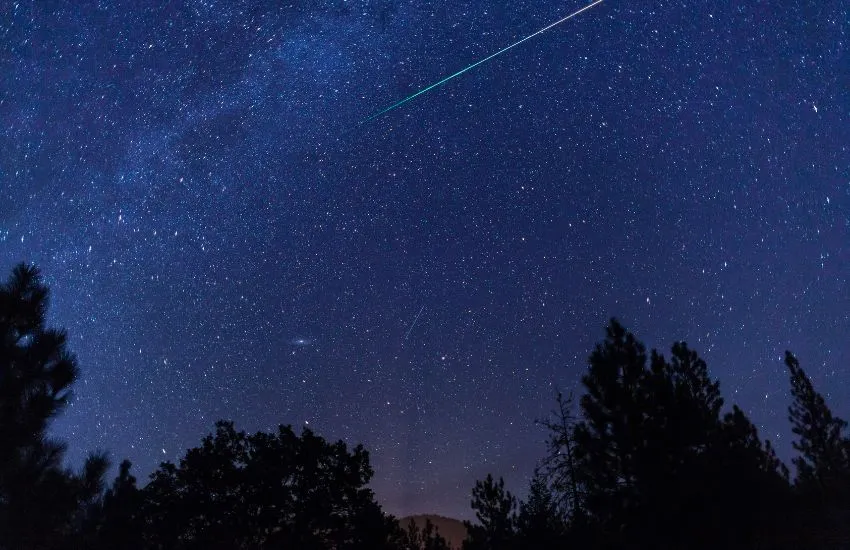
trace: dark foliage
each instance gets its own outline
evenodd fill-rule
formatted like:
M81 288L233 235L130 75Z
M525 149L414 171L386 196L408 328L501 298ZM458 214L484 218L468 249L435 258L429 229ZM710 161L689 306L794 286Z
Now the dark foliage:
M822 395L816 391L798 361L790 352L786 352L785 363L789 371L793 401L789 408L789 418L793 432L798 438L792 445L801 454L793 460L797 475L796 484L805 493L819 500L824 504L838 505L850 509L848 475L850 471L850 461L848 443L843 433L847 426L847 421L833 415Z
M120 548L128 550L139 550L145 547L142 542L145 525L145 518L143 514L143 494L136 484L136 479L130 472L131 464L127 459L120 464L118 475L104 495L100 506L93 514L93 521L89 522L85 534L86 545L91 548Z
M16 549L20 548L37 549L57 548L65 544L81 527L90 508L94 507L102 489L102 479L108 463L104 454L95 454L88 459L80 473L74 473L62 467L65 444L48 438L46 434L50 421L63 411L71 396L70 388L77 376L77 361L67 349L67 337L64 331L47 328L45 321L48 304L48 288L42 284L37 268L21 264L15 267L8 281L0 287L0 548Z
M542 462L543 471L551 488L550 492L555 501L554 505L575 522L584 515L583 496L580 488L576 463L576 445L574 440L576 419L573 409L573 395L565 396L560 391L556 395L557 407L549 417L537 422L549 432L546 443L547 453ZM534 476L538 477L539 471Z
M281 426L277 433L258 433L251 435L236 431L232 423L218 422L215 434L205 437L201 446L189 450L179 464L163 463L142 493L144 518L145 547L169 549L296 548L307 550L344 550L389 548L397 529L395 521L383 514L366 485L372 476L367 453L360 445L349 451L343 442L329 443L306 428L299 437L289 426Z
M398 550L452 550L445 538L440 535L439 530L430 520L426 518L425 524L421 530L413 519L410 520L398 546Z
M516 548L555 548L566 543L568 524L566 520L567 515L561 510L557 499L545 476L536 471L530 483L528 498L520 504L516 522Z
M790 371L794 400L789 416L798 439L797 480L793 489L786 469L768 441L763 441L745 413L734 404L724 415L719 383L709 376L706 363L684 343L673 344L669 358L647 348L614 319L606 330L606 337L591 354L578 416L573 413L572 400L557 394L555 414L541 422L548 430L547 453L541 465L545 479L536 474L527 498L514 518L510 494L490 477L473 489L473 506L478 513L479 525L470 525L470 548L505 548L518 545L539 548L591 547L617 549L742 548L829 548L837 542L847 543L840 522L848 520L846 498L850 498L850 446L843 432L848 424L833 415L791 354L785 359Z
M473 489L471 505L476 515L478 523L464 522L468 530L468 538L463 544L463 550L505 550L516 548L517 538L517 502L514 496L505 489L503 478L495 481L491 474L483 481L478 481Z
M803 508L800 519L805 526L804 534L818 544L827 546L839 540L845 547L850 546L850 456L850 441L845 434L847 422L833 414L822 395L817 391L793 354L786 352L785 363L789 373L793 401L788 410L793 433L798 437L792 445L800 454L792 460L796 470L795 489Z
M579 477L585 490L588 516L599 535L598 544L613 547L655 547L678 548L748 547L758 543L765 516L771 517L779 500L777 495L787 491L787 481L770 446L759 439L754 427L739 408L721 418L722 401L718 382L709 377L706 364L684 343L673 344L669 360L654 350L648 355L643 345L614 320L608 327L606 340L591 354L589 369L583 380L587 392L581 399L582 417L575 429Z

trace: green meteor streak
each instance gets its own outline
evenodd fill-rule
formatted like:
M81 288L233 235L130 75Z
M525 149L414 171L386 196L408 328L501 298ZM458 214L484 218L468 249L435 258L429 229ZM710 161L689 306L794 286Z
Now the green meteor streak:
M473 64L401 100L375 113L362 121L361 124L372 120L388 112L393 110L427 92L446 83L451 80L492 59L502 54L540 34L578 15L602 2L604 0L597 0L584 7L543 28L532 34L525 37L520 40Z

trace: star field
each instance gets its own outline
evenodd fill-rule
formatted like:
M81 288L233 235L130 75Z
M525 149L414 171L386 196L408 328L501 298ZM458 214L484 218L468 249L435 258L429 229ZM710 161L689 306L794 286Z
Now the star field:
M471 485L491 471L520 494L542 452L545 435L533 422L553 408L555 388L576 389L588 355L613 315L653 348L684 339L705 357L727 400L739 404L785 455L790 452L783 350L791 348L840 416L850 416L850 122L850 10L845 2L733 3L608 1L364 125L362 119L576 10L584 4L532 1L399 2L387 0L280 3L182 0L169 2L10 2L0 8L0 269L26 259L40 266L52 291L51 323L67 328L82 370L72 407L54 424L54 434L67 440L72 463L98 447L132 460L141 480L163 460L176 460L224 417L247 430L306 424L325 437L364 443L371 452L377 496L391 514L430 512L467 518Z

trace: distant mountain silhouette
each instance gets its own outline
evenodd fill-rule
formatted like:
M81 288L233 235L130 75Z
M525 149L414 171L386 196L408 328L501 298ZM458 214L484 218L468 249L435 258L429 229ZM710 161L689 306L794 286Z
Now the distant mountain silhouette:
M399 522L402 527L407 526L411 518L421 530L425 525L427 519L438 529L440 535L455 549L460 549L463 541L467 536L467 530L462 521L456 519L438 515L426 514L419 514L400 518Z

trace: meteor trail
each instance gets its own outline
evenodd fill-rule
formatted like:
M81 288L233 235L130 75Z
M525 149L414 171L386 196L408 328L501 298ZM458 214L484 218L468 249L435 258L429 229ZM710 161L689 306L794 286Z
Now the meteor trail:
M407 97L377 112L363 120L361 124L372 120L390 111L395 109L421 95L435 88L440 86L470 70L502 54L536 36L541 34L554 27L578 15L602 2L604 0L597 0L535 32L483 59Z
M424 310L425 305L423 305L414 319L411 325L407 331L404 338L404 341L406 341L417 322L421 314Z

